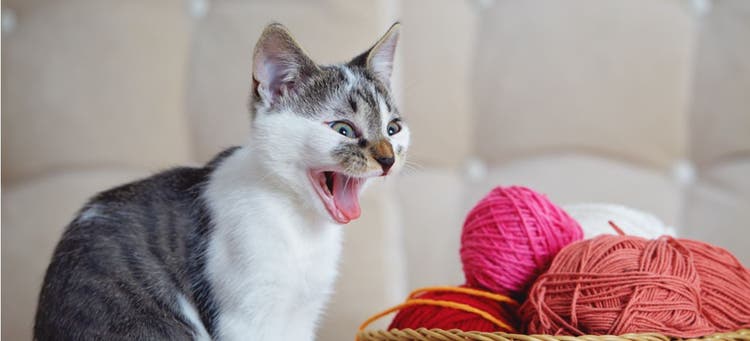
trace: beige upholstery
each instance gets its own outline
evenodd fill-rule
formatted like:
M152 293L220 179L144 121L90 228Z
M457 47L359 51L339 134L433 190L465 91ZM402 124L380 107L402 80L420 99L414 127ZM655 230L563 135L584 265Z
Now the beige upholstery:
M160 1L156 6L147 1L81 1L41 2L16 12L17 24L12 33L3 35L2 77L3 83L3 128L2 145L4 182L28 178L52 170L98 166L149 167L153 169L189 160L190 148L183 100L187 77L185 73L189 35L188 18L183 14L182 1Z
M657 166L668 166L673 160L684 156L687 118L685 114L689 83L693 28L690 11L679 1L654 2L649 0L602 2L586 0L546 3L543 10L534 2L502 2L482 13L478 39L482 42L477 49L476 81L474 89L481 118L475 121L477 150L483 158L499 162L533 153L543 153L579 149Z
M411 159L415 164L457 168L471 155L473 122L472 84L470 66L473 62L474 35L477 17L466 1L440 0L403 1L400 16L404 22L403 40L400 44L403 80L400 93L402 105L401 112L408 118L412 131L413 141L410 151Z
M340 278L318 335L321 340L351 340L358 324L371 314L402 299L409 289L425 285L460 284L464 280L458 255L460 228L471 205L496 185L525 185L544 192L556 203L611 202L651 212L682 234L725 246L750 265L750 252L743 243L750 237L750 45L750 3L743 0L692 2L677 0L568 1L564 4L530 1L379 0L375 1L323 0L247 1L233 0L67 0L3 0L2 99L2 339L29 340L38 289L55 242L75 212L94 192L179 164L201 164L224 147L244 143L249 129L247 102L252 45L264 25L275 20L286 24L313 57L324 64L345 60L369 47L397 17L404 23L393 87L413 133L410 163L401 176L374 185L363 199L363 218L347 227Z
M461 228L467 205L464 199L464 184L462 175L456 171L436 169L430 169L417 172L404 174L397 185L397 192L403 214L403 244L408 246L404 251L406 256L407 280L410 287L416 287L440 284L455 284L463 280L458 254Z
M742 1L724 1L716 3L710 15L704 18L698 37L700 44L695 56L695 66L690 128L692 158L701 166L709 167L713 164L731 162L737 159L748 160L750 141L750 97L747 92L750 87L750 68L747 63L750 58L750 40L738 38L740 34L750 32L750 4Z
M476 202L494 185L523 184L547 194L556 203L565 204L585 202L599 202L624 203L631 207L653 213L669 225L676 224L679 220L680 191L678 186L669 175L628 163L585 155L575 155L558 154L541 157L534 157L491 168L485 179L471 186L470 202Z

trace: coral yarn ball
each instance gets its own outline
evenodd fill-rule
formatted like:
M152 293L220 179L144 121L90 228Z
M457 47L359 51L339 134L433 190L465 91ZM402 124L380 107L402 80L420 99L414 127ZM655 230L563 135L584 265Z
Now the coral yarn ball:
M546 270L553 258L563 247L582 238L583 234L580 225L562 209L548 200L546 196L524 187L497 187L482 199L477 204L468 214L463 227L460 254L467 283L472 286L484 288L494 292L511 295L522 299L533 281Z
M503 328L474 313L449 307L429 305L415 305L401 309L387 329L414 329L421 328L450 330L451 329L459 329L465 331L494 332L500 331L507 332L514 332L514 330ZM515 312L519 306L512 308L505 304L491 299L458 292L428 291L418 296L419 299L426 299L444 302L452 302L465 304L488 313L496 319L504 322L513 328L517 328L521 323Z
M563 249L556 257L547 272L538 278L521 310L521 315L528 333L575 335L595 334L618 335L629 333L656 332L675 337L698 337L717 332L702 311L701 280L690 251L678 241L670 237L648 240L639 237L603 235L596 238L575 243Z
M702 310L707 319L720 331L731 331L743 328L750 328L750 272L747 268L743 266L735 256L725 249L695 240L679 239L679 242L691 252L700 280Z

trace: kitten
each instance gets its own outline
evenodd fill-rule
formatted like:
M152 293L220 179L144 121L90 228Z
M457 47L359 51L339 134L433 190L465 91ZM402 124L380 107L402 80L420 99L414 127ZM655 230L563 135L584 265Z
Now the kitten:
M252 135L246 145L226 150L202 168L177 168L100 193L88 202L67 228L52 257L40 295L34 330L36 340L152 340L156 339L239 340L314 340L316 324L333 288L341 246L342 226L360 216L359 194L371 178L392 174L403 166L410 135L391 97L389 83L400 26L396 23L372 48L344 64L321 66L313 62L281 24L271 24L264 30L254 50L250 106Z

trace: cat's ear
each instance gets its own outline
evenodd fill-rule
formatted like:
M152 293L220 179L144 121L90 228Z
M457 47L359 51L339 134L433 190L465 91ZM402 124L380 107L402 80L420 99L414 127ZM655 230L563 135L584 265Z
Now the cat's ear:
M362 54L354 58L349 64L361 66L371 69L380 81L387 85L390 85L390 78L392 73L396 47L399 37L400 27L400 23L396 21L389 29L375 44L375 45Z
M253 56L253 66L252 71L254 96L259 100L272 104L277 102L279 98L293 91L296 84L308 77L320 68L311 60L284 26L274 22L265 28L256 45Z

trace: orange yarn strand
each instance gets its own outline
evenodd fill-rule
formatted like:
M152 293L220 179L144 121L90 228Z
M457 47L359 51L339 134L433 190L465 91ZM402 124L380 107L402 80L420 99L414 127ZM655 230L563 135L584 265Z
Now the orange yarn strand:
M422 293L433 291L441 291L462 293L491 299L503 303L507 303L516 306L520 304L509 297L474 289L443 286L436 287L428 287L416 289L410 293L406 302L387 309L372 316L362 323L359 328L359 331L363 331L368 326L375 321L387 315L407 307L419 305L428 305L446 307L463 311L475 314L489 321L499 327L508 330L513 331L516 329L508 323L494 317L490 313L466 304L448 301L444 301L418 298Z
M458 293L462 293L486 298L494 300L498 302L507 303L516 306L520 305L517 301L507 296L493 293L481 290L474 289L462 287L440 286L435 286L433 287L426 287L417 289L413 291L409 294L409 299L415 298L422 293L432 291L454 292Z

